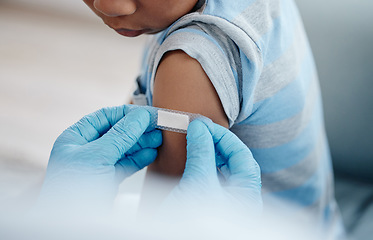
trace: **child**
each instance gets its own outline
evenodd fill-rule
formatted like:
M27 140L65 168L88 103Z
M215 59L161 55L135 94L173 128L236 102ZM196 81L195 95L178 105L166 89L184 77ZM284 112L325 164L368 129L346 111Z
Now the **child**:
M222 126L228 127L250 148L262 171L263 191L264 202L268 196L276 196L289 201L312 213L325 228L334 229L340 222L338 212L333 193L333 177L327 141L324 129L321 98L316 71L312 55L299 14L293 0L83 0L109 26L121 35L133 37L143 34L151 34L152 38L145 52L141 74L137 81L139 86L133 101L136 105L145 99L147 104L158 107L203 114ZM175 133L163 132L163 144L159 151L157 160L149 167L149 171L170 175L179 175L183 172L186 156L185 143L185 135Z

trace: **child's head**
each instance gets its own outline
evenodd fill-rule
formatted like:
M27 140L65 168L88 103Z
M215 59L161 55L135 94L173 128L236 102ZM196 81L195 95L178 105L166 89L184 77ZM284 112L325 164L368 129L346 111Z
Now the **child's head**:
M83 0L104 22L107 25L118 32L119 34L130 37L134 37L146 33L156 33L166 28L179 18L184 15L190 12L199 0Z

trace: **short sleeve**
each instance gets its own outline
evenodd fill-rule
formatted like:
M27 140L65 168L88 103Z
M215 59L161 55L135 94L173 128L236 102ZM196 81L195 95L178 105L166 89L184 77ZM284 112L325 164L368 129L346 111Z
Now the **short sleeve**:
M150 89L153 93L154 81L154 77L163 55L167 52L175 50L181 50L199 62L213 85L219 97L224 110L229 122L230 127L233 125L238 116L240 110L239 83L239 57L237 48L225 35L217 36L217 31L213 31L214 35L202 30L200 26L195 25L180 29L179 29L170 34L163 42L160 46L155 56L155 60L152 71L152 77L150 83Z

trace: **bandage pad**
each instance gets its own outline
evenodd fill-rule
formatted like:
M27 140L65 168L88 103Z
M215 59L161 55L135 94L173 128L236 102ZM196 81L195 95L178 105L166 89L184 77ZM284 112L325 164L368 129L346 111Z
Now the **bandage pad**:
M150 126L158 129L175 132L182 133L187 133L187 129L190 123L194 120L198 118L207 118L202 115L173 110L163 108L159 108L147 106L140 106L146 109L151 113L151 117Z
M202 115L185 112L177 111L168 109L156 108L156 119L155 128L157 128L163 130L181 133L187 133L187 130L190 122L197 118L202 118L203 116Z
M188 115L184 113L177 113L158 109L157 112L158 115L156 127L160 129L166 129L164 130L170 129L174 129L180 131L186 131L188 127L190 121L189 119L189 115Z

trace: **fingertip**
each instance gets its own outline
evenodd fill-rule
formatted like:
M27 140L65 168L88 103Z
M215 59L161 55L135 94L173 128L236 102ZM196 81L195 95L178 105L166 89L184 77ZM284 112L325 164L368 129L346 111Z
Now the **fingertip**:
M125 115L129 113L129 112L136 108L136 105L128 104L124 104L126 105L122 105L123 109L124 116Z
M215 123L210 119L206 117L202 117L195 120L195 121L199 121L203 123L207 128L214 140L214 143L216 143L217 139L221 137L228 129L225 127Z
M131 111L124 117L127 119L135 119L142 124L144 124L145 125L140 127L146 129L147 129L150 123L150 114L146 109L142 108L136 108Z
M149 119L150 119L150 115L149 111L144 108L142 108L138 107L140 108L135 108L128 113L129 114L138 114L139 116L143 116L145 119L145 117Z
M209 118L203 116L203 117L198 118L195 120L198 120L204 123L209 129L212 128L215 123Z
M208 129L205 123L200 119L195 119L197 120L193 120L189 125L187 131L187 136L194 137L199 137L203 135Z

